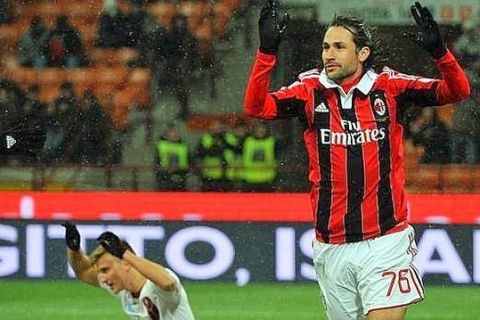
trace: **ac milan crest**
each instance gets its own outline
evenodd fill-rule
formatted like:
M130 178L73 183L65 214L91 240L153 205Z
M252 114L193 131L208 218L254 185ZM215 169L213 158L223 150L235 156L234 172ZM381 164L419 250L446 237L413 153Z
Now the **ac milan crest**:
M386 109L387 107L385 102L382 98L378 97L374 100L374 109L377 115L380 116L380 117L385 115L386 113Z

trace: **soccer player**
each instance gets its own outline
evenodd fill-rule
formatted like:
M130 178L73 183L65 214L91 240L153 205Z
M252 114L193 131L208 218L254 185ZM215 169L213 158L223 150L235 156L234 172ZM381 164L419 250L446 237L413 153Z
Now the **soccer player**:
M304 127L304 138L309 160L309 179L312 185L311 197L316 235L313 245L313 257L317 278L328 317L333 320L364 319L398 320L404 318L408 305L424 299L422 281L412 259L417 251L412 227L407 223L407 204L404 189L404 159L402 143L403 128L397 119L409 102L421 106L440 106L467 98L471 92L468 80L452 54L445 46L437 25L428 9L417 2L410 8L417 26L416 32L404 34L430 54L440 71L441 80L403 74L388 68L375 72L376 53L375 42L367 25L360 19L353 17L335 16L323 37L322 66L300 75L298 81L275 92L268 92L271 73L275 65L279 43L288 19L286 14L279 14L278 1L268 0L261 12L259 22L260 44L245 94L245 111L247 115L262 119L274 119L297 116Z
M63 224L66 229L66 240L68 260L78 279L93 286L98 286L106 289L121 300L123 309L131 319L146 320L193 320L194 318L186 293L177 276L170 270L156 263L136 255L128 243L120 240L113 232L103 232L97 240L100 244L88 257L80 248L80 235L75 225L69 221Z

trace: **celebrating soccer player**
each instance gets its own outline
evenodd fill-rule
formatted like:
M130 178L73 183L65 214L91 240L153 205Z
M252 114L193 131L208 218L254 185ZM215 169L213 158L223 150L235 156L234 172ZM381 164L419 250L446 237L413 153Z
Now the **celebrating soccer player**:
M451 52L446 48L438 27L429 10L417 2L410 8L418 30L404 35L425 50L435 62L441 74L441 80L403 74L387 68L378 71L375 42L367 25L360 19L354 17L336 16L329 25L323 38L322 67L300 74L298 81L275 92L268 92L271 72L274 68L279 44L287 25L288 15L279 13L279 1L269 0L262 10L259 22L260 44L245 95L245 111L247 115L262 119L274 119L297 116L304 125L304 138L309 160L309 175L316 236L313 258L319 285L329 319L383 319L396 320L403 319L408 305L423 300L424 296L422 281L413 261L416 250L413 228L407 223L407 207L404 189L404 159L402 144L403 129L398 120L402 109L411 103L421 106L440 106L467 98L471 92L468 80Z
M186 293L177 276L170 270L156 263L136 255L128 243L120 240L113 232L103 232L97 240L100 244L88 257L80 248L80 235L75 225L69 221L64 224L66 231L66 243L68 250L68 260L75 273L76 277L83 282L104 288L120 299L125 312L131 319L154 320L193 320L194 318Z

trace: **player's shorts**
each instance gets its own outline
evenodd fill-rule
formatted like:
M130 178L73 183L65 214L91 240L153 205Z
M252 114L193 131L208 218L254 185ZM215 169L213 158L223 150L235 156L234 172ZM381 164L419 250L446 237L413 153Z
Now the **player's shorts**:
M327 244L314 240L313 247L313 257L317 278L321 291L322 298L329 320L336 320L365 319L368 313L373 310L404 306L421 301L424 297L424 287L419 273L412 260L417 252L413 229L410 225L405 230L376 238L359 242L343 244Z

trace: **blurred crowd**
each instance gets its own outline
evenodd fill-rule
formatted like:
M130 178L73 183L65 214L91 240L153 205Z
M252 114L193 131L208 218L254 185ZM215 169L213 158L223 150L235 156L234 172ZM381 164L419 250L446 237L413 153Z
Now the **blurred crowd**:
M178 128L174 125L170 125L163 136L156 142L155 151L155 168L158 186L158 190L167 191L184 191L188 189L187 181L189 175L193 174L201 178L201 191L272 191L278 175L277 168L279 143L266 124L259 121L249 124L243 120L238 121L233 127L229 128L220 119L216 119L211 122L209 130L202 135L194 148L190 147L188 143L180 136Z
M93 45L97 48L111 49L132 48L136 53L135 57L128 61L128 67L134 68L138 67L150 69L152 77L152 92L156 95L164 93L174 95L178 102L178 118L185 120L190 116L190 94L193 84L210 85L210 98L216 97L216 80L221 72L221 64L217 61L213 42L229 40L229 31L228 24L233 14L238 14L242 8L242 0L175 0L167 1L103 0L103 7L95 21L96 34ZM56 16L54 24L45 21L45 17L36 14L32 17L29 26L19 38L16 48L18 64L23 67L39 70L46 68L62 68L67 70L93 66L91 43L83 43L86 38L79 26L85 26L85 21L72 23L72 16L66 13ZM12 7L11 1L3 1L0 6L4 5L5 13L9 12L7 3ZM5 23L12 23L12 15L6 14Z
M20 118L27 123L43 123L47 130L45 143L43 149L36 153L28 153L16 159L23 165L45 164L50 165L73 164L95 165L120 163L121 159L119 142L115 140L116 135L110 118L104 111L97 99L90 91L86 91L80 100L76 97L71 83L66 82L62 85L59 96L45 106L38 98L39 91L38 86L32 86L26 91L21 90L15 83L4 80L0 82L0 108L5 111L0 120L0 126L5 127L12 121ZM9 157L0 158L0 163L8 163Z

